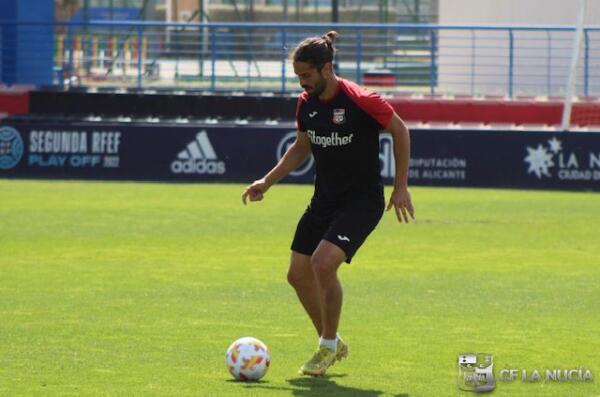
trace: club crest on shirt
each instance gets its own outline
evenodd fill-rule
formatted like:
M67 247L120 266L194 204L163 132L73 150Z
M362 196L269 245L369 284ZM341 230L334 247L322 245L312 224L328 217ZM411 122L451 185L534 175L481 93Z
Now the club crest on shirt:
M344 124L346 121L345 109L341 108L342 109L333 109L333 123L338 124Z

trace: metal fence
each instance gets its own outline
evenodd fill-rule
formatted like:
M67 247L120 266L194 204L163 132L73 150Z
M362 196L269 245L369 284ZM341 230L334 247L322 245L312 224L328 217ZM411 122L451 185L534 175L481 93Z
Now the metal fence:
M557 96L565 93L575 28L564 26L450 26L426 24L384 24L206 23L112 22L70 23L8 23L0 21L0 80L5 83L20 82L13 75L13 64L36 67L40 58L36 50L21 54L17 49L30 48L51 33L52 61L51 81L45 82L55 86L129 87L144 89L170 88L215 91L234 91L287 92L300 90L288 57L296 44L308 36L321 35L332 28L339 32L337 66L339 75L367 85L376 85L378 90L406 93L518 96ZM577 68L577 94L583 96L600 96L600 27L585 27L584 45ZM17 63L10 57L20 57Z

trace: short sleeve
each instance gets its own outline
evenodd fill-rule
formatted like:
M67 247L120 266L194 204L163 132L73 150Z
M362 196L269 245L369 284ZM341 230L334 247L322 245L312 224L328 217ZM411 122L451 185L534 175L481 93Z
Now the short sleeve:
M349 96L356 104L360 108L372 117L382 128L386 128L389 124L394 114L394 110L392 106L378 94L372 91L363 88L352 82L343 79L343 88Z
M394 114L394 110L390 104L379 95L376 93L367 91L361 98L361 103L357 104L383 127L381 128L386 128L389 124Z
M301 120L300 113L301 108L302 104L306 101L306 97L304 92L298 98L297 104L296 107L296 124L298 131L306 131L306 130Z

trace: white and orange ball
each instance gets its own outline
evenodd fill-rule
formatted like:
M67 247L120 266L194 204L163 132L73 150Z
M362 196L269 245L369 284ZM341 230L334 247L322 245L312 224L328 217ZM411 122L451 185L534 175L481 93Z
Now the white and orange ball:
M266 345L258 339L251 337L245 337L237 340L231 344L227 350L225 358L228 369L231 374L235 379L243 381L253 381L261 379L266 373L270 365L271 358L270 353Z

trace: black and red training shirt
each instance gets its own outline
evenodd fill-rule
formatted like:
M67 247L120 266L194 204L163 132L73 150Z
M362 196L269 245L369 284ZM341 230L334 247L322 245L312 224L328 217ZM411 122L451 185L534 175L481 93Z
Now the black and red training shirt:
M352 82L344 79L338 79L338 90L331 99L324 101L305 92L299 96L296 111L297 127L299 131L307 133L316 165L315 199L333 202L353 197L378 197L382 195L383 189L380 173L379 146L379 132L388 126L392 118L394 111L390 104L374 92L367 90Z

